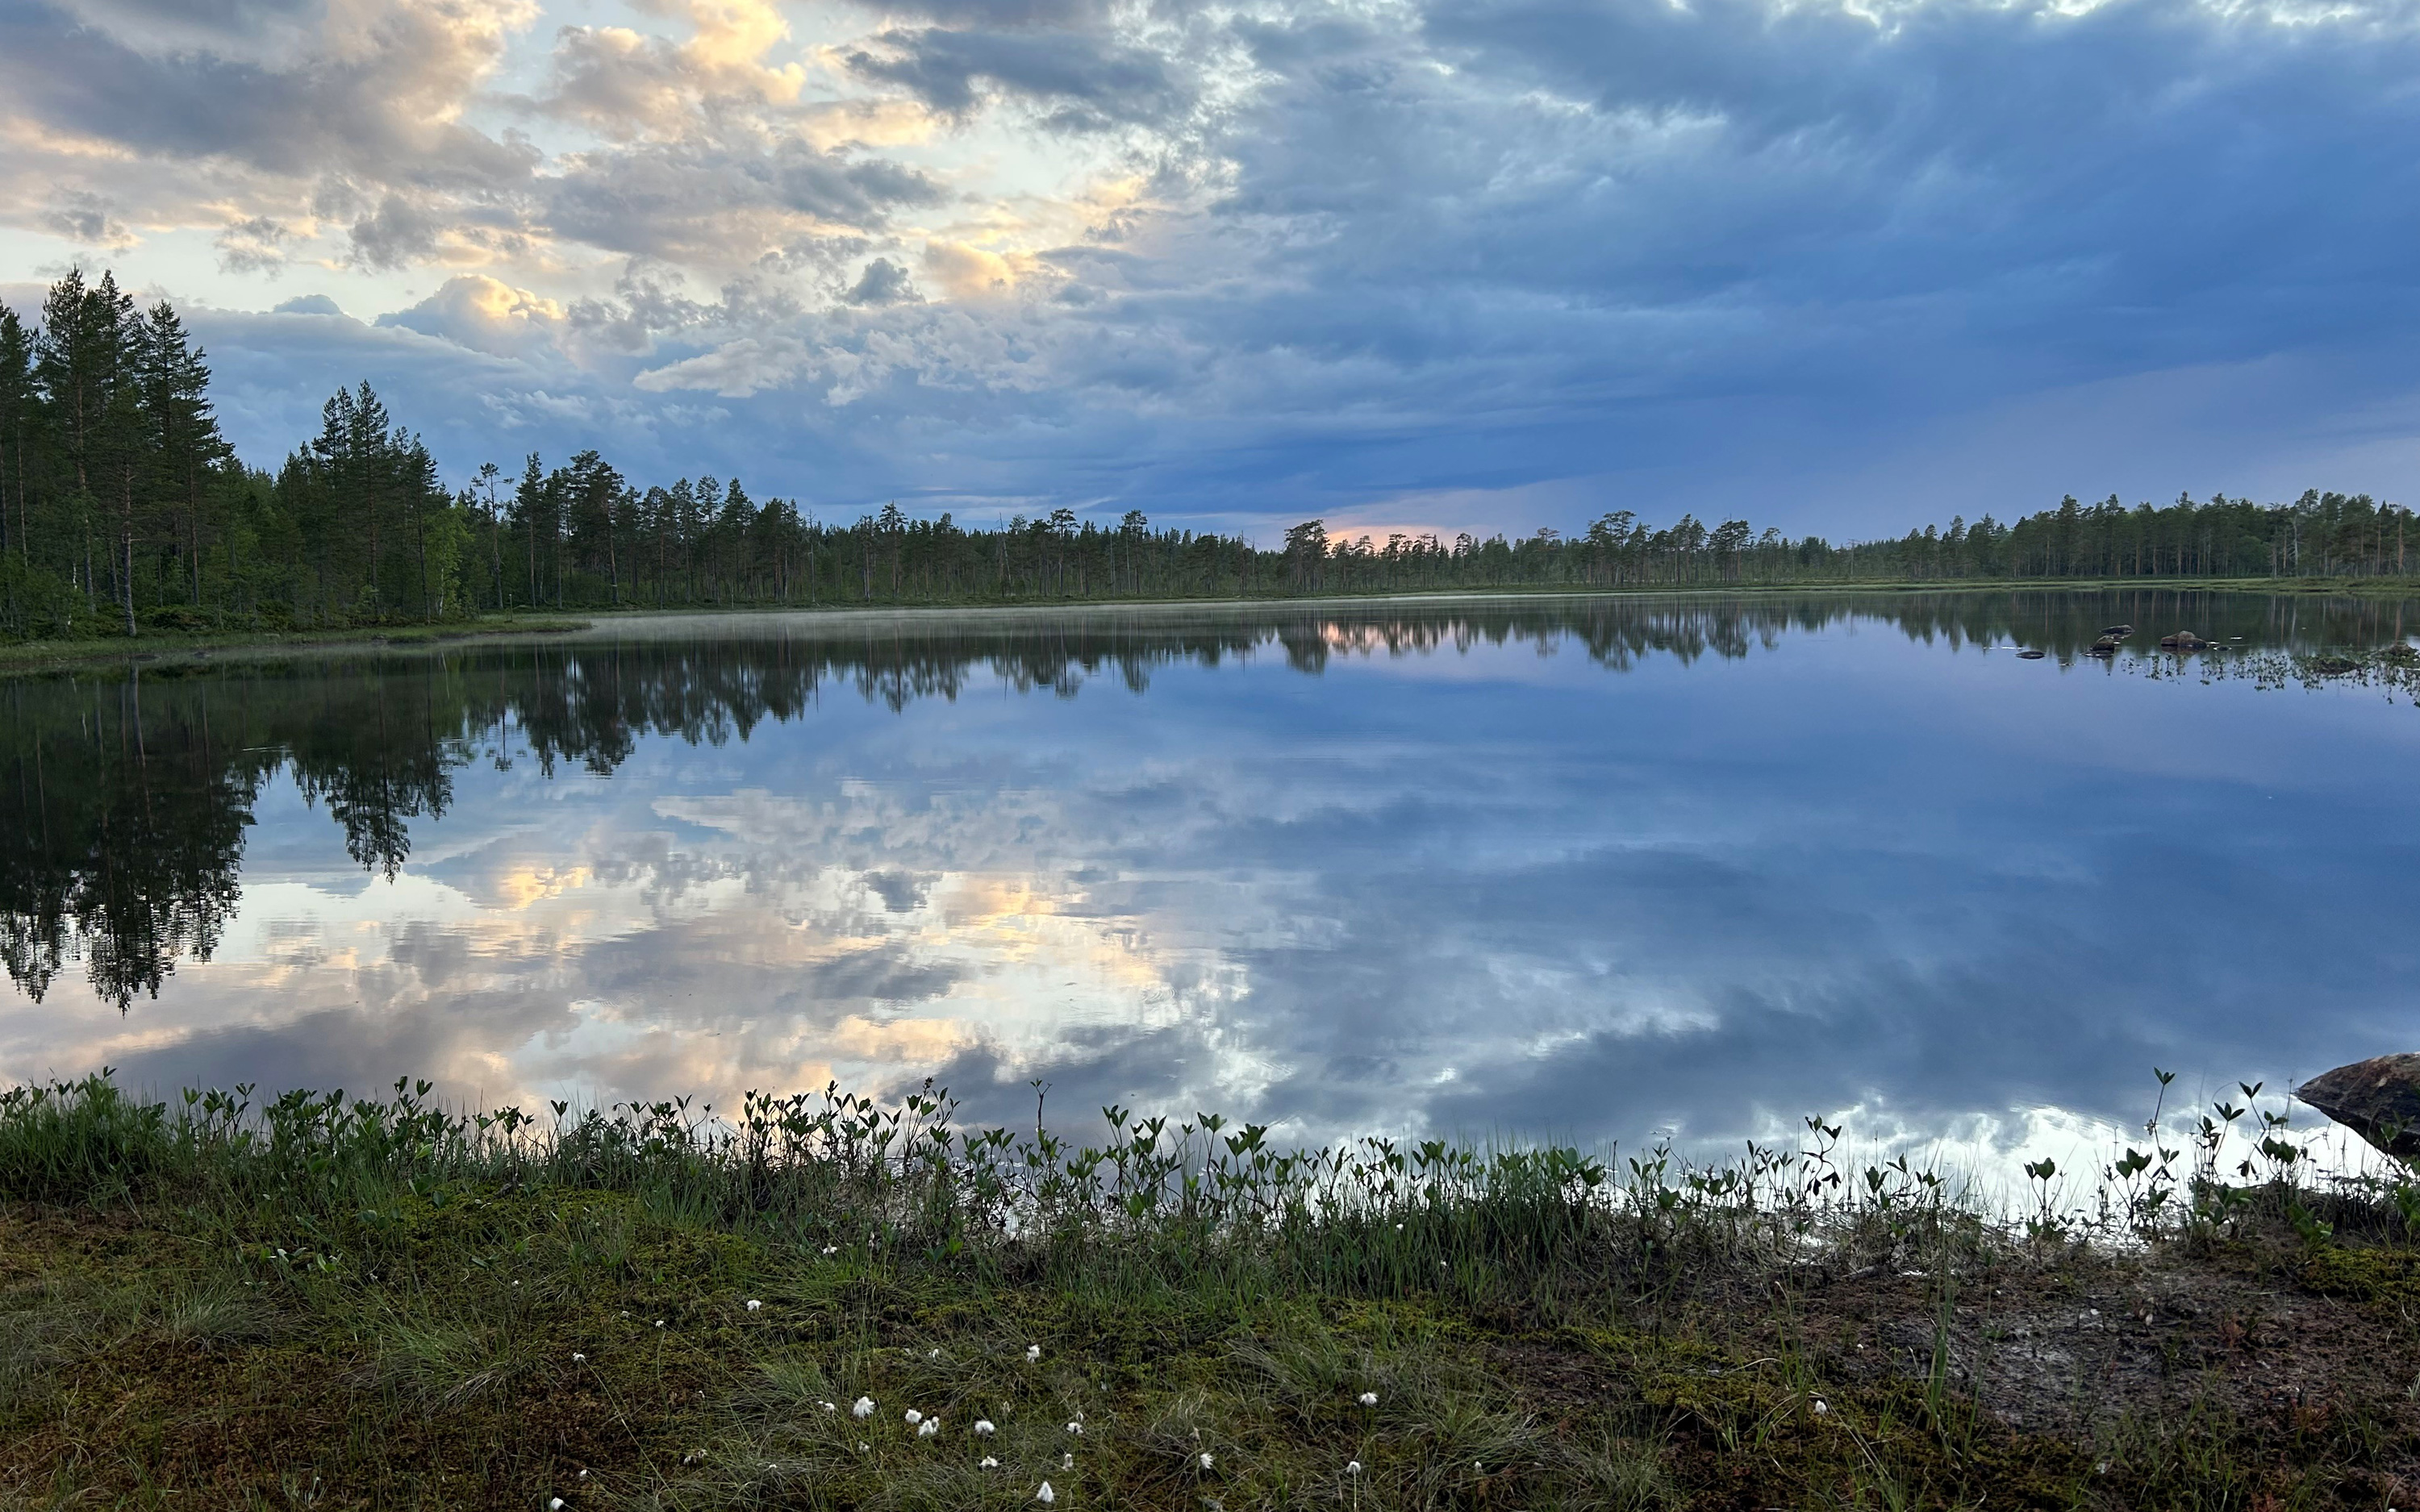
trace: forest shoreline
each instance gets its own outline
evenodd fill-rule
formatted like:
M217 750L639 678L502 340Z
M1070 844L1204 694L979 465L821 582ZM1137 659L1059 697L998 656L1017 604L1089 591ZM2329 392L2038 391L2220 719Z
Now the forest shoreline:
M723 609L615 607L484 614L473 619L302 630L238 629L204 631L149 630L135 636L0 642L0 678L128 665L147 671L188 670L219 661L272 659L372 649L449 649L536 637L579 638L630 625L738 626L783 617L842 625L863 622L1027 619L1060 614L1178 609L1361 608L1385 604L1427 605L1480 600L1667 599L1961 595L2015 593L2231 593L2293 596L2420 597L2420 578L2180 579L1916 580L1900 579L1688 586L1514 585L1413 591L1380 590L1247 596L1156 594L1034 599L737 605Z
M1984 1211L1910 1163L1833 1172L1840 1131L1809 1120L1810 1149L1696 1169L1652 1149L1622 1173L1572 1150L1362 1142L1340 1154L1279 1154L1254 1127L1110 1116L1106 1146L949 1127L946 1093L883 1107L845 1096L751 1100L721 1139L685 1100L591 1116L449 1115L400 1082L392 1101L213 1093L147 1107L100 1081L0 1092L0 1489L26 1505L181 1496L185 1505L691 1507L1031 1507L1045 1480L1074 1505L1717 1508L1788 1506L2390 1507L2420 1491L2420 1406L2405 1387L2420 1359L2420 1257L2408 1177L2360 1187L2320 1181L2276 1154L2241 1186L2213 1179L2213 1161L2122 1160L2100 1174L2101 1218Z

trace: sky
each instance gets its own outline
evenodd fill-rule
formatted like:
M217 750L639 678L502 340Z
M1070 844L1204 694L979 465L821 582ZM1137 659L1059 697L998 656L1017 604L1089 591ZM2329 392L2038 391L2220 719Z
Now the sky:
M209 353L230 439L263 466L309 436L331 389L367 378L453 473L595 446L641 485L711 472L844 521L887 500L974 521L1059 507L1275 535L1313 516L1339 529L1571 530L1608 509L1731 517L1849 539L2105 495L2288 498L2312 486L2400 499L2420 450L2412 248L2420 234L2420 3L2031 0L910 0L895 5L689 0L0 0L0 300L30 315L44 283L77 263L184 309Z

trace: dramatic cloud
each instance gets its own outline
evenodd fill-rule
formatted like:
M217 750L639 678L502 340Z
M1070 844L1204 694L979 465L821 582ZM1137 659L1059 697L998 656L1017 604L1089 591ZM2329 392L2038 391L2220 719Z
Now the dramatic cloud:
M1301 517L1567 526L1606 506L1730 514L1838 534L2040 504L2064 492L2286 491L2312 483L2393 493L2420 451L2409 246L2420 225L2420 12L2407 0L2364 0L2322 10L2180 1L1777 5L1774 0L1412 0L1391 8L1268 0L1218 10L1089 0L977 0L806 12L758 0L656 0L592 13L523 0L0 0L0 276L25 286L78 256L194 306L256 454L289 446L321 374L380 383L458 470L524 450L606 446L637 472L730 471L838 511L887 497L1026 508L1035 500L1271 525ZM318 295L372 323L244 316Z

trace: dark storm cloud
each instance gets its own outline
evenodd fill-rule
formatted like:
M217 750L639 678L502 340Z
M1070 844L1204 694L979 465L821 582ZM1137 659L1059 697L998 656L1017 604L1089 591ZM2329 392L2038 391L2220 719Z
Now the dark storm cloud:
M578 155L547 185L545 221L557 235L613 251L668 257L690 256L714 246L733 224L785 225L794 216L853 228L881 227L899 208L931 204L940 197L940 188L918 170L882 160L852 161L793 140L763 152L684 139ZM776 234L761 227L752 233L756 240Z
M43 223L47 227L70 239L87 246L104 246L126 239L126 228L111 211L109 204L98 196L87 193L72 193L63 196L44 216Z
M875 39L878 51L857 50L847 54L848 67L861 77L898 85L937 110L963 116L977 105L979 82L1039 100L1070 102L1084 107L1102 123L1162 123L1183 113L1190 104L1187 94L1161 55L1076 32L958 30L935 28L885 30Z
M824 53L861 91L841 106L945 112L941 137L876 153L768 84L791 53L743 65L603 23L557 31L547 95L511 104L578 134L551 149L472 123L519 12L395 3L344 37L316 5L0 2L0 91L14 117L128 150L128 166L24 169L7 211L19 226L112 250L154 234L163 197L205 205L219 266L262 275L331 255L372 270L566 245L562 263L642 257L663 275L642 289L535 289L569 311L566 339L521 342L492 382L429 391L431 437L484 438L449 468L489 459L499 425L550 453L684 423L682 467L805 475L849 500L964 494L1234 517L1419 509L1457 492L1480 527L1572 523L1603 493L1665 517L1686 507L1842 535L2054 501L2060 493L2294 492L2312 483L2393 493L2420 420L2420 300L2400 251L2420 235L2420 31L2405 0L2300 15L2181 0L2124 0L2082 13L1949 0L1880 13L1733 0L1421 0L1397 10L1295 2L1238 12L1039 0L941 0L867 11L869 33ZM1028 217L1029 186L995 194L961 165L999 152L998 132L1082 133L1122 198ZM246 347L220 355L222 378L253 392L313 360ZM995 268L982 229L1004 224L1068 225L1065 247L1027 246ZM291 178L273 206L212 178L229 166ZM338 245L306 252L286 230L308 201ZM1549 521L1526 488L1568 483Z
M1003 28L1044 26L1099 25L1108 7L1100 0L908 0L904 3L866 7L884 17L911 16L952 27Z
M1433 4L1413 28L1311 8L1233 25L1262 78L1216 130L1231 176L1207 217L1156 226L1146 257L1053 287L1049 320L1025 308L986 317L1044 344L1059 387L857 389L891 412L980 428L1008 488L1083 491L1102 471L1167 507L1258 512L1280 478L1289 516L1404 490L1505 487L1560 474L1638 475L1668 508L1739 509L1738 490L1787 491L1773 512L1808 529L1904 528L1910 510L2031 508L2068 488L2287 486L2359 386L2383 377L2418 312L2395 251L2420 230L2414 99L2392 83L2420 62L2408 18L2381 8L2364 24L2288 26L2264 17L2158 0L2081 15L1947 4L1876 22L1808 8ZM2147 423L2130 429L2118 476L2090 436L2059 449L1931 438L1933 428L2120 376L2142 382ZM860 63L950 109L974 100L996 33L892 32L897 50ZM1846 499L1831 480L1914 443L1985 448L1946 467L1959 493L1885 488ZM2206 370L2244 391L2264 440L2161 396ZM1047 414L1064 429L1045 465L1001 450L1019 420ZM1127 404L1180 394L1202 425L1131 424ZM2257 365L2301 351L2330 378L2319 388ZM939 309L902 315L902 330L946 341ZM1792 517L1810 493L1854 517ZM1071 271L1088 248L1045 256Z
M388 193L374 210L354 221L349 234L355 255L366 266L381 269L400 268L420 260L435 248L442 226L437 218L400 194Z
M155 53L38 0L0 2L0 92L17 112L53 128L173 160L217 157L287 175L356 174L403 183L486 186L513 184L530 174L535 152L438 117L444 107L458 100L495 43L489 34L447 15L401 7L385 10L368 29L367 44L344 54L306 51L290 59L253 59L201 48Z

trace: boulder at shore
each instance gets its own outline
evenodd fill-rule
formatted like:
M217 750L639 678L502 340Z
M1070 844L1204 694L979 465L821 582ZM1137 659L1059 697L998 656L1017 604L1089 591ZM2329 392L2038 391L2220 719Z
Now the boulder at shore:
M2420 1155L2420 1054L2394 1054L2343 1066L2320 1074L2297 1088L2296 1096L2332 1119L2350 1129L2381 1150L2399 1156Z

